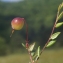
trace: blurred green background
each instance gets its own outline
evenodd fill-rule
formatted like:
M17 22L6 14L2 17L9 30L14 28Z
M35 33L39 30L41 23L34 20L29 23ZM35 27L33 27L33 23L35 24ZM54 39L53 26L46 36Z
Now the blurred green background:
M4 2L1 0L0 3L0 63L22 63L20 62L28 63L29 59L27 58L25 58L28 57L27 52L22 46L21 43L25 43L26 39L26 29L25 24L23 28L23 29L19 31L15 31L12 36L10 39L10 37L12 29L11 26L11 22L13 18L17 17L21 17L25 18L26 21L28 25L28 29L29 43L37 42L36 43L36 47L40 45L42 48L46 42L47 41L49 37L53 26L56 18L57 11L59 4L61 4L63 0L23 0L19 2ZM62 61L63 55L63 26L60 27L54 31L57 32L55 31L60 31L62 32L58 38L57 37L57 42L52 46L46 50L43 54L43 55L39 61L40 63L44 62L42 63L63 63L63 59ZM59 20L60 21L58 22L63 21L63 18ZM26 57L24 56L26 55Z

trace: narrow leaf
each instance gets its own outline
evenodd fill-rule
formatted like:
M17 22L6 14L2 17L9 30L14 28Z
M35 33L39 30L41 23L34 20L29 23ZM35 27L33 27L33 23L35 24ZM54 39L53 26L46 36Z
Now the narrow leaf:
M31 52L31 56L34 56L35 52Z
M50 39L54 39L58 37L58 35L62 32L57 32L53 34Z
M40 47L39 45L36 51L34 56L33 57L34 61L38 60L40 55Z
M36 51L33 57L33 60L36 61L38 56L37 53L37 51Z
M40 54L40 47L39 45L37 52L38 58Z
M59 12L61 10L63 6L63 2L59 5L58 10Z
M53 45L56 41L57 40L53 40L51 41L50 41L46 47L49 47Z
M28 49L29 51L33 51L35 45L35 41L34 43L30 45Z
M62 24L63 26L63 22L59 22L61 23L57 23L55 27L57 28L61 26Z
M39 58L38 55L35 59L36 62Z
M25 47L24 43L22 43L22 46Z
M63 17L63 12L61 12L58 17L58 20Z

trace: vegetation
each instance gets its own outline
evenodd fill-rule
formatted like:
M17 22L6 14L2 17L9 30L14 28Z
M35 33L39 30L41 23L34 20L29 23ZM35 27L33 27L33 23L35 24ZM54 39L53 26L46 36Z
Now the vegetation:
M2 45L6 45L2 47L2 51L0 48L1 52L0 50L1 54L0 55L12 53L17 50L24 47L21 46L22 41L23 42L25 42L26 34L25 25L24 27L21 31L17 31L13 34L12 38L10 38L11 30L10 24L12 19L18 16L19 17L24 17L27 23L28 23L28 27L29 31L28 29L29 33L28 31L29 39L30 43L35 42L37 42L35 43L41 45L41 47L43 47L49 37L49 36L51 32L51 30L55 21L56 17L57 9L59 5L62 1L63 0L51 0L53 1L47 0L49 1L45 0L36 0L38 1L34 0L26 0L16 3L8 3L0 2L0 43L1 41ZM55 48L63 46L63 41L62 36L63 38L63 33L59 36L61 37L56 38L59 40L55 43L54 47L57 47ZM55 30L56 31L61 31L62 33L63 29L62 31L62 26ZM62 18L60 21L59 19L59 22L63 20Z
M0 0L0 55L4 55L8 54L7 55L11 53L23 51L24 53L21 54L25 54L26 58L27 56L26 51L25 53L23 47L27 50L30 58L30 61L27 57L26 61L30 63L42 62L40 57L46 47L48 50L48 46L49 48L52 44L53 46L50 48L53 49L51 48L56 48L60 49L58 48L63 47L63 38L62 40L63 35L62 30L63 32L62 28L63 22L62 23L63 17L62 19L63 15L63 4L62 2L61 4L62 0L59 1L55 0L52 1L48 0L49 1L45 0L22 0L24 1L13 3L9 3L1 2ZM16 60L20 63L20 61L18 59L22 57L15 55L11 55L9 56L5 56L5 58L8 58L6 59L10 58L13 62L14 63L14 60ZM54 56L50 56L50 53L54 53L55 56L56 52L55 51L55 54L53 50L47 51L46 49L45 54L48 58L49 56L52 57ZM1 58L0 62L2 63L1 59L2 61L4 57L1 57L0 57ZM14 35L13 33L14 31L15 30L16 30L15 32ZM63 52L62 50L57 50L62 52ZM10 33L11 35L12 36L10 39ZM56 63L54 59L53 61L50 61L53 62L54 61ZM24 57L23 55L22 60ZM44 59L47 61L49 60ZM58 59L61 61L63 60ZM8 62L6 61L5 61L6 63ZM11 60L10 63L12 63ZM19 30L21 31L16 31ZM62 57L61 54L60 56ZM57 9L58 7L58 11ZM16 21L17 19L17 23ZM21 30L19 29L23 29ZM36 44L36 48L35 46ZM13 57L13 61L12 59ZM50 60L52 60L51 58ZM44 63L46 63L45 61ZM18 58L15 58L16 57ZM41 61L38 61L39 60ZM12 35L13 34L13 36Z
M56 39L61 32L56 32L54 33L55 28L57 28L61 26L62 24L63 26L63 22L59 22L58 24L58 22L63 15L63 11L60 10L63 8L63 3L59 5L56 19L54 25L52 29L52 31L49 38L42 49L40 51L40 47L42 46L37 46L39 47L35 50L37 51L34 51L35 41L33 44L29 45L28 32L28 26L26 22L24 20L24 18L15 18L11 21L11 25L13 30L20 30L23 26L22 27L24 21L26 26L26 44L22 43L22 44L27 50L29 54L30 58L30 62L28 63L33 63L37 62L40 57L40 56L44 50L45 48L50 46L56 42ZM61 11L61 12L60 13L60 11ZM13 33L13 32L12 31L12 33Z

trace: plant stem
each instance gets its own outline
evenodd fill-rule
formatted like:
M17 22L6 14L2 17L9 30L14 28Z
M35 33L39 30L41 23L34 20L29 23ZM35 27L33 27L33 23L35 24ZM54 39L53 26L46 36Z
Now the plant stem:
M29 45L28 41L29 43L28 38L28 26L25 20L26 30L26 48L30 57L30 59L31 63L34 63L30 52L28 49L29 47Z
M34 63L30 52L28 49L28 51L30 58L31 63Z
M26 42L28 42L28 26L25 20L26 30Z
M58 18L59 12L58 10L56 20L52 29L52 31L48 40L44 46L40 54L41 55L44 50L49 42L50 41L50 37L51 37L54 31L56 25L58 21Z

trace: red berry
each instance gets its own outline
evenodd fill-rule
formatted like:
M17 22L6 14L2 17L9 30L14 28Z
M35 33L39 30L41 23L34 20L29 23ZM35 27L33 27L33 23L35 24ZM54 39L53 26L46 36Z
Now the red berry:
M24 18L17 17L15 18L11 21L11 23L12 29L17 30L23 29L22 28L24 25Z

